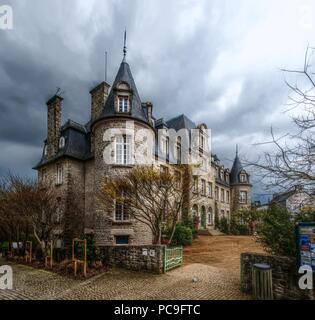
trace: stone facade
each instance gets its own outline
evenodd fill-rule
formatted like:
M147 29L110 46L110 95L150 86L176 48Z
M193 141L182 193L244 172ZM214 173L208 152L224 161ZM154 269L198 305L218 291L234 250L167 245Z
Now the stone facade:
M250 293L252 292L252 268L255 263L265 263L271 266L272 270L273 289L274 299L281 300L300 300L309 299L313 300L315 292L312 290L302 290L298 288L299 275L296 260L293 258L277 256L273 256L265 254L243 253L241 256L241 288L243 292Z
M154 165L158 168L163 165L172 170L177 170L176 164L172 164L167 160L161 160L157 155L158 131L162 129L179 131L183 129L198 129L203 133L207 128L206 124L196 125L184 115L166 122L162 119L156 119L153 114L153 106L151 102L142 103L140 98L128 64L123 61L110 91L107 83L103 82L91 91L91 115L87 125L82 125L69 120L61 127L61 97L55 96L47 102L48 110L48 130L42 158L35 168L38 172L38 179L57 188L61 211L65 215L69 208L82 214L79 219L78 234L82 229L87 233L94 233L96 241L98 245L106 246L116 244L117 238L128 237L128 245L152 245L152 235L149 227L133 219L126 221L116 221L114 201L106 207L100 206L97 196L104 178L117 175L123 175L133 167L133 163L124 164L118 163L116 158L117 136L124 137L131 137L130 143L134 146L137 152L131 156L139 157L150 165L154 159ZM203 144L196 154L201 165L194 168L195 190L191 197L191 211L200 219L199 228L204 229L214 228L214 214L217 209L219 217L226 217L230 219L232 212L251 205L251 186L249 182L249 175L243 169L237 155L231 172L222 166L218 158L207 149L210 142L205 133ZM247 191L246 202L240 203L240 192ZM70 195L76 198L75 206L69 202ZM246 179L242 180L240 175L245 175Z

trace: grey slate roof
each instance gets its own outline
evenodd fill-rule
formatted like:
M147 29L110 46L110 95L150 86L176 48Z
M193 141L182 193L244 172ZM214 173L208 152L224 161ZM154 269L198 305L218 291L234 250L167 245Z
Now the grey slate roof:
M166 124L168 127L176 130L185 129L191 130L192 129L196 129L196 124L185 115L183 114L179 116L174 118L167 121Z
M128 62L123 61L120 66L111 90L104 107L100 117L101 118L111 117L117 115L115 109L114 103L115 95L115 89L118 83L123 82L127 83L130 87L133 93L133 98L131 106L131 113L128 115L133 118L144 121L149 123L146 113L142 106L141 100L136 87Z
M90 133L86 131L85 127L73 121L69 120L61 127L61 134L65 139L65 144L64 148L60 149L58 152L53 158L49 158L42 153L42 157L40 161L33 169L37 169L44 165L57 159L66 156L74 158L80 160L85 160L89 159L92 155L90 153Z

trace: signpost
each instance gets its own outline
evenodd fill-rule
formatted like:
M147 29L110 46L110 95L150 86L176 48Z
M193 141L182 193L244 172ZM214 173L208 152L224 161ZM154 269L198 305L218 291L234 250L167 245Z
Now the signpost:
M301 223L297 224L296 228L297 242L298 266L299 268L303 266L308 266L312 267L313 272L315 272L315 221L310 223Z

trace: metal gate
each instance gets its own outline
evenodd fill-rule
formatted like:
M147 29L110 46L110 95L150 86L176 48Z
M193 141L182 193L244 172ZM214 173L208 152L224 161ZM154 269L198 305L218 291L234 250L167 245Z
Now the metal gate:
M174 268L181 266L183 262L183 247L167 248L166 246L164 249L164 272L166 272Z

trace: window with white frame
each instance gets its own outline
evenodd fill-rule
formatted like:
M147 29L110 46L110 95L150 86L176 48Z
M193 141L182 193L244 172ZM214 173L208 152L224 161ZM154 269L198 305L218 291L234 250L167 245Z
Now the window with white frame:
M121 165L127 165L132 164L131 153L131 136L127 135L123 135L121 136L116 136L115 141L116 160L116 164Z
M213 193L212 184L211 182L208 182L208 196L212 198L213 197Z
M57 184L62 184L63 182L63 166L61 164L57 164Z
M240 181L243 183L247 182L247 178L246 174L241 174L240 177Z
M161 145L162 155L167 158L168 158L169 154L169 139L167 136L166 138L162 138L161 141Z
M219 188L217 187L215 187L215 200L218 201L219 201Z
M239 202L242 204L246 204L247 202L247 192L245 191L240 191L239 196Z
M230 203L230 192L228 191L226 191L226 202L229 203Z
M115 221L120 222L125 222L130 220L130 218L126 204L123 198L124 196L123 192L122 195L120 199L115 201Z
M224 202L225 200L225 193L224 189L221 189L221 202Z
M129 97L127 96L119 96L118 99L118 111L122 113L126 113L129 112Z

